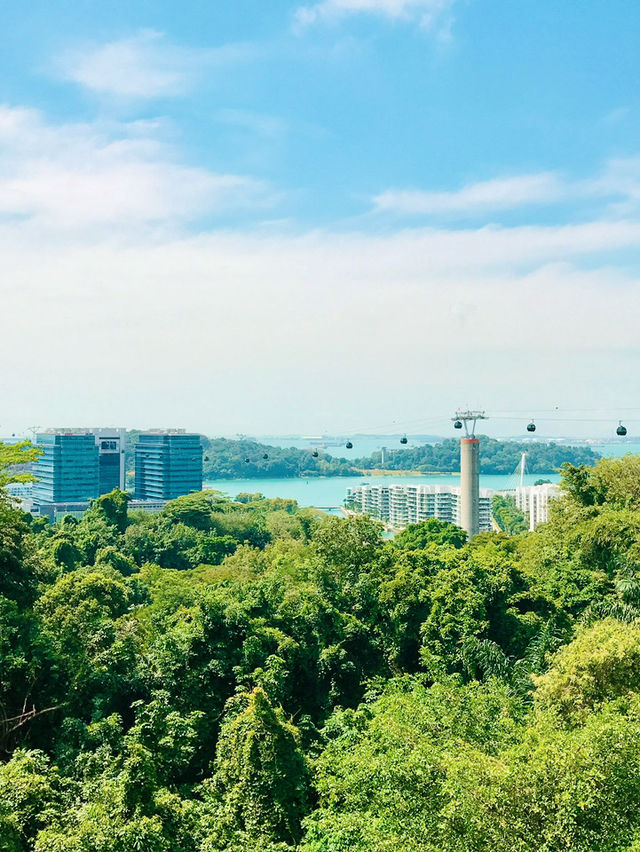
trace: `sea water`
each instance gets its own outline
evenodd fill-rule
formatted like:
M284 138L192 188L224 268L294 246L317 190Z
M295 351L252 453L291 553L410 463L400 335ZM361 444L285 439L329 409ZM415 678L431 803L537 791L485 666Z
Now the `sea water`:
M302 506L311 506L330 509L342 506L348 487L364 484L423 484L437 484L460 485L459 475L442 474L420 476L404 476L394 475L372 476L288 478L260 478L229 480L210 480L205 483L205 487L220 491L232 498L243 492L259 493L268 498L276 497L294 499ZM498 490L513 488L519 483L519 477L495 475L480 476L480 487ZM556 474L533 474L524 476L524 484L529 485L540 479L545 479L556 483L560 477Z

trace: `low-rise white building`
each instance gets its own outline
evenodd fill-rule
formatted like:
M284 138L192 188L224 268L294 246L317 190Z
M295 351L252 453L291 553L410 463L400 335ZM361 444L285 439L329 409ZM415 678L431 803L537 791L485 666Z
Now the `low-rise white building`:
M400 528L434 517L440 520L460 525L460 490L459 486L415 484L370 485L366 484L348 488L344 506L354 511L364 513L388 522L391 527ZM493 492L488 489L481 489L479 503L479 527L481 531L491 531L492 503Z
M538 485L517 487L515 491L515 498L517 506L529 520L529 528L532 532L537 525L548 521L549 501L558 498L561 493L560 486L550 483Z

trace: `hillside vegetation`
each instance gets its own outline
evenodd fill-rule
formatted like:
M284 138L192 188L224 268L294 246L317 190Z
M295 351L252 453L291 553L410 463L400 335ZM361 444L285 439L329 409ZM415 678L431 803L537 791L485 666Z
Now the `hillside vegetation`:
M387 451L384 464L379 451L370 456L350 459L335 458L320 451L317 459L313 455L313 449L283 448L260 444L249 440L211 439L203 438L205 479L334 476L361 475L359 471L388 470L409 470L421 473L458 472L460 448L458 439L448 439L438 443ZM600 456L589 448L546 443L500 441L483 437L480 444L480 469L483 474L512 474L519 463L523 452L527 452L527 470L532 473L552 473L565 462L573 464L593 464Z
M334 458L320 451L316 459L313 455L313 449L304 450L293 447L284 448L261 444L247 439L235 440L221 438L209 439L203 437L204 451L203 471L205 479L248 478L277 478L327 476L354 476L353 462L338 458Z
M155 516L127 511L127 496L117 491L97 499L80 522L68 517L54 527L20 512L0 495L0 851L5 852L341 852L469 852L638 852L640 846L640 457L564 468L565 496L554 503L550 521L531 534L484 533L467 545L462 530L434 519L408 528L392 541L383 541L379 524L363 516L342 519L299 508L294 502L245 495L239 504L211 491L177 499Z
M600 456L589 447L561 445L556 443L501 441L480 435L479 454L481 474L512 474L521 461L522 453L527 453L526 468L529 473L551 473L566 462L576 465L594 463ZM424 472L457 472L460 468L460 445L458 439L450 438L437 443L414 447L401 448L388 453L383 465L380 452L373 453L370 459L358 459L358 465L389 470L402 469Z

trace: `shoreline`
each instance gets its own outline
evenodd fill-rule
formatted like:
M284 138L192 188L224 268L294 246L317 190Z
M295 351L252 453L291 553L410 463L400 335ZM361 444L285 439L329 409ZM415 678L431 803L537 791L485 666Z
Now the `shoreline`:
M360 469L354 468L359 475L368 476L385 476L389 475L402 476L416 476L420 477L437 476L460 476L460 471L427 471L403 470L381 469Z
M350 475L333 474L317 476L244 476L222 477L207 479L203 479L203 485L209 482L261 481L259 480L290 482L320 482L330 480L343 480L347 483L359 477L384 477L388 476L407 477L460 477L460 471L425 471L378 469L354 469L354 473ZM544 477L558 475L557 469L545 472L528 472L528 476ZM487 473L481 470L480 476L508 477L514 475L507 473Z

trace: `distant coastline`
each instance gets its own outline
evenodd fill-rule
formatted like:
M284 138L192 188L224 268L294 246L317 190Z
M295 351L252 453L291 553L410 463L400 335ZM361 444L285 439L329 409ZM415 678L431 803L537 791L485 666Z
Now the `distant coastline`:
M340 457L331 456L321 448L307 448L274 446L245 439L206 438L202 436L204 455L203 475L205 480L293 478L307 479L337 476L347 478L359 477L394 476L399 478L441 476L459 477L460 451L459 439L451 438L430 444L375 450L368 455L355 456L359 447L351 441L346 441ZM600 455L588 448L541 442L507 442L481 436L480 457L480 474L513 475L525 454L527 472L546 476L558 470L565 461L575 465L594 463Z
M424 477L445 475L456 476L460 476L460 471L437 471L401 470L375 468L371 469L353 468L354 471L363 476L424 476Z

